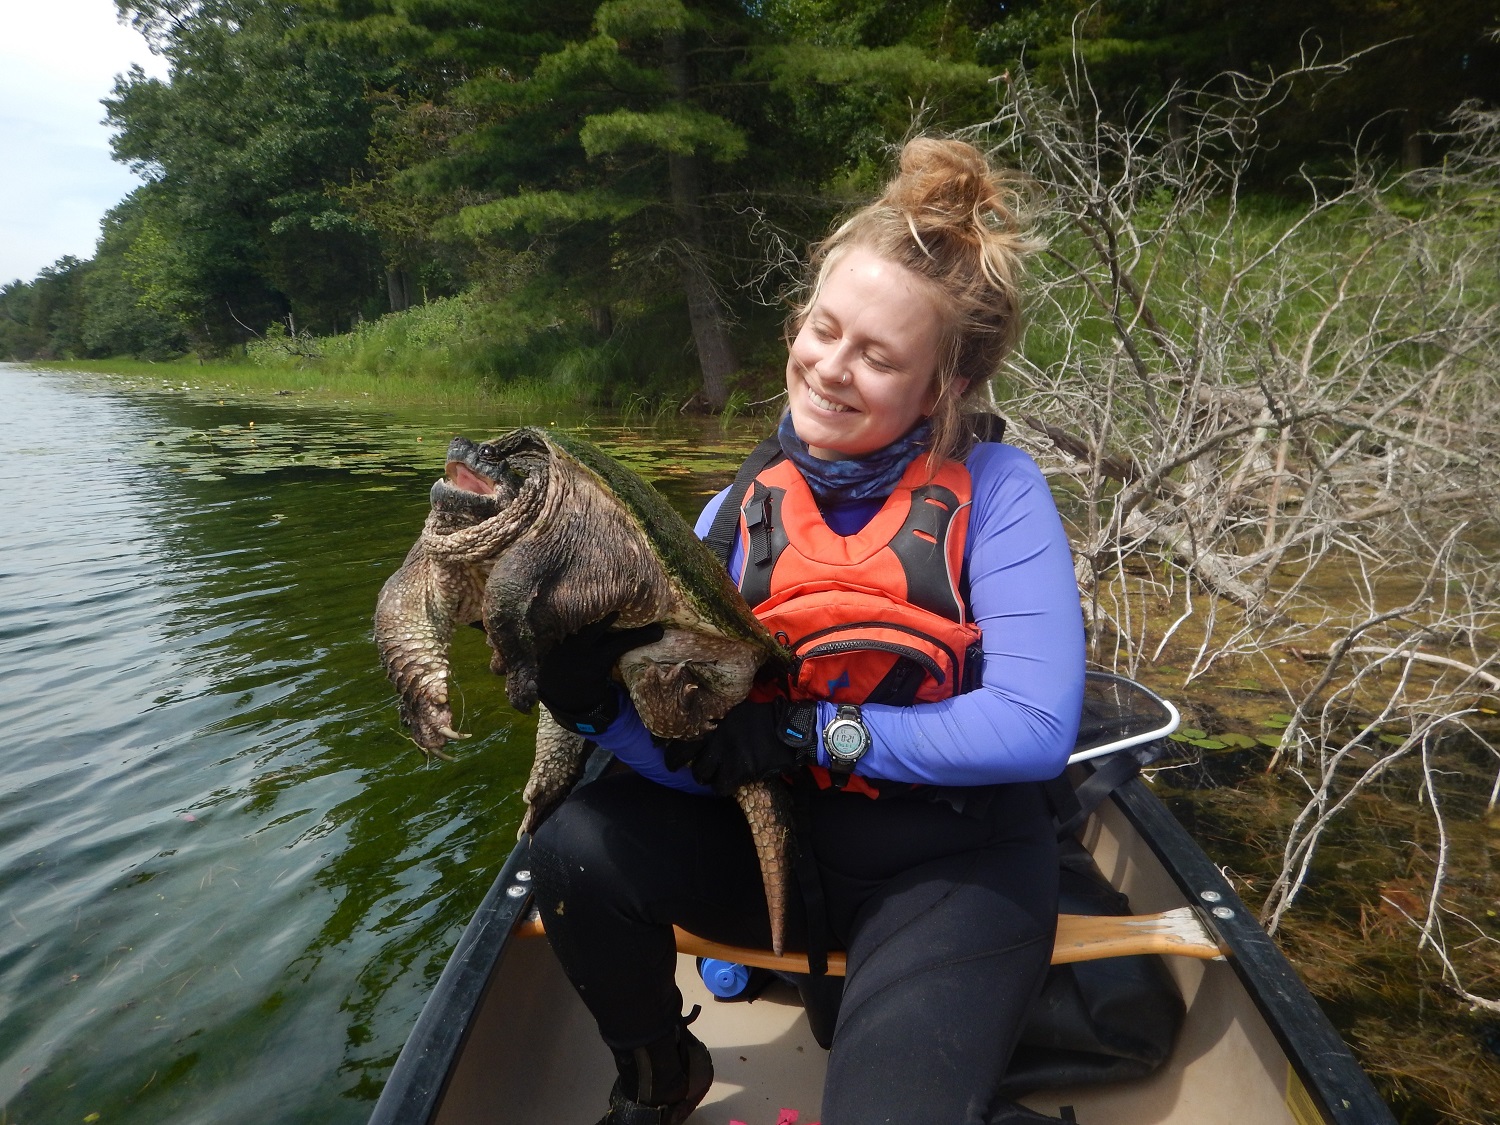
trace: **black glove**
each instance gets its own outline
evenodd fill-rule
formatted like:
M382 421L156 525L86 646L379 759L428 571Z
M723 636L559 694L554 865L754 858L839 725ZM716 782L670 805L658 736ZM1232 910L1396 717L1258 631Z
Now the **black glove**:
M780 698L767 702L743 702L733 707L703 739L688 743L674 743L668 748L667 765L675 769L690 761L694 778L720 796L728 796L745 783L761 780L817 759L816 702L794 702Z
M590 735L601 732L618 715L618 698L610 674L621 656L632 649L661 640L665 630L659 623L613 632L609 629L620 615L612 613L601 620L585 626L559 643L540 662L537 675L537 696L559 724L578 733Z

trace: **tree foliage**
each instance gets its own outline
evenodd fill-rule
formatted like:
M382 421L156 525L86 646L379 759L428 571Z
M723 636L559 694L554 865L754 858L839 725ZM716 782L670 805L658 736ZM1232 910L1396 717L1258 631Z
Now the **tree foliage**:
M0 355L221 354L279 322L287 332L328 334L435 297L467 292L503 324L608 353L617 398L674 378L716 408L743 382L775 367L778 290L792 281L785 268L846 204L880 183L895 145L913 129L957 129L992 117L1012 77L1061 89L1085 65L1101 113L1158 103L1176 130L1183 94L1228 69L1254 78L1313 56L1364 52L1337 82L1304 82L1264 117L1246 187L1277 192L1306 166L1333 173L1352 142L1393 167L1434 159L1441 149L1430 137L1464 98L1495 99L1500 65L1480 0L1433 6L1410 0L1275 0L1253 6L1152 0L610 0L291 0L117 0L170 66L165 81L128 72L105 101L117 154L145 183L106 218L93 261L62 261L0 295Z
M380 71L305 35L296 10L249 0L217 0L195 4L141 4L131 10L171 65L169 80L150 78L136 68L119 79L106 105L116 156L144 176L136 238L125 254L126 269L147 308L174 319L200 350L215 351L242 340L248 329L285 318L316 331L336 331L377 307L379 253L372 233L324 189L330 180L342 180L365 159L370 112L364 89Z

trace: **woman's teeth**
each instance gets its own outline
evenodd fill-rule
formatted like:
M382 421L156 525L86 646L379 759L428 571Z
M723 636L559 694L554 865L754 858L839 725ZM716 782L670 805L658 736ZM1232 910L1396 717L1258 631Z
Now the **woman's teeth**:
M809 397L815 406L825 410L836 412L850 412L853 408L842 404L836 403L824 398L809 386L808 391Z

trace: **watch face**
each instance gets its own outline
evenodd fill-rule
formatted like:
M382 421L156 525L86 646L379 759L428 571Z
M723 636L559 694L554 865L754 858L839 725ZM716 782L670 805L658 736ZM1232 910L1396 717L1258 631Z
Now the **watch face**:
M867 736L862 726L851 720L839 720L830 725L827 731L827 742L830 753L845 758L855 757L861 754L867 743Z

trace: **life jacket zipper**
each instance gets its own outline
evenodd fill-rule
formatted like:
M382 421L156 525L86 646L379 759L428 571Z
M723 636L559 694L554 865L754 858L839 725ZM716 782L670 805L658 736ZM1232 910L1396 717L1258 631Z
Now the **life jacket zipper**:
M860 621L841 623L811 632L802 637L798 643L802 645L828 634L859 628L878 628L907 634L918 638L941 650L948 660L950 668L958 669L960 663L951 647L936 637L912 626L882 621Z
M875 650L894 654L908 658L923 668L936 684L942 685L946 680L946 675L934 659L920 650L891 642L866 639L827 642L813 647L800 655L799 663L814 658L864 650Z

